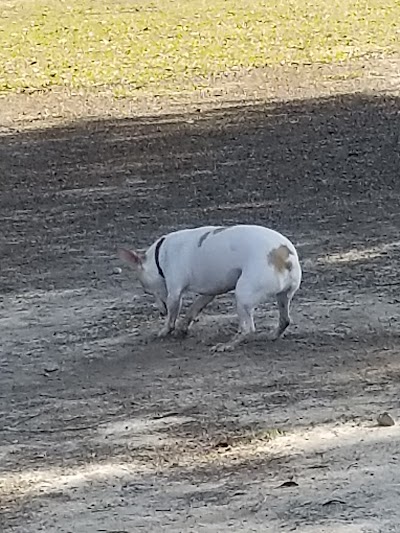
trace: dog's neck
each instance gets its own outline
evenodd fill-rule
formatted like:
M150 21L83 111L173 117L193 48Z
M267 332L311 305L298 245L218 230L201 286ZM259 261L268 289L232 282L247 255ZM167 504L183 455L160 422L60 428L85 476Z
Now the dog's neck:
M165 276L160 264L159 256L160 254L160 249L165 239L165 237L162 237L157 243L155 249L154 257L158 272L160 276L164 279L165 279Z

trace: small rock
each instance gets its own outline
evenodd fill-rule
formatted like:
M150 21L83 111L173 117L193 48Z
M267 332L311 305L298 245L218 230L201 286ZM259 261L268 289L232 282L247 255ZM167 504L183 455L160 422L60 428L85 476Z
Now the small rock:
M284 488L293 487L297 487L298 485L298 483L292 480L288 480L290 481L283 482L278 488Z
M55 363L50 363L45 366L47 367L44 367L44 371L47 375L48 374L55 372L59 370L59 366Z
M325 502L321 505L326 506L327 506L335 504L345 504L346 502L342 500L334 498L334 499L329 500Z
M377 418L378 425L381 426L386 427L395 425L395 422L391 415L390 416L387 412L383 412L385 413L380 414Z
M113 274L116 274L117 275L122 273L122 269L119 267L115 267L113 270Z

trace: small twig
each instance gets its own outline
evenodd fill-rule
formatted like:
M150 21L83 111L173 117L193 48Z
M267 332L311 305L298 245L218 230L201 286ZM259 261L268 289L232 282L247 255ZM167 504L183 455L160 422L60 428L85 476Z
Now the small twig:
M47 433L55 433L65 431L77 431L98 428L98 427L108 423L112 420L113 421L124 419L126 412L122 415L115 415L111 420L105 421L102 420L95 423L79 426L68 426L59 428L37 429L27 429L25 430L17 429L16 426L5 426L2 430L9 431L19 431L22 433L40 434ZM82 418L84 417L78 416L65 421L68 422ZM38 415L34 414L32 418Z
M392 282L388 283L385 283L376 285L376 287L381 287L396 286L400 285L400 282Z
M50 433L54 433L66 431L77 431L91 429L96 428L102 424L98 422L94 424L82 426L54 428L42 429L19 430L14 426L7 426L3 428L6 431L19 431L23 433L37 434Z
M179 416L179 413L175 411L170 411L172 412L168 412L161 414L153 416L152 419L155 420L171 417L175 416Z
M21 424L25 423L26 422L43 414L42 412L37 412L39 413L36 413L16 422L11 426L8 427L12 428L15 428ZM6 427L5 429L7 429Z
M128 531L124 530L113 530L103 529L99 529L98 532L107 533L128 533ZM92 512L109 511L109 509L100 509L98 510L92 510Z

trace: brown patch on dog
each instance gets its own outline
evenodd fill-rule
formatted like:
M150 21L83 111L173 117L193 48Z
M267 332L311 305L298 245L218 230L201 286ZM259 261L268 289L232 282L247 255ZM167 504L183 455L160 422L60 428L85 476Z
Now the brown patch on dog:
M286 270L291 271L292 267L293 267L292 262L288 260L290 255L293 255L290 249L286 245L282 245L270 251L268 255L268 263L274 267L278 272L282 273Z

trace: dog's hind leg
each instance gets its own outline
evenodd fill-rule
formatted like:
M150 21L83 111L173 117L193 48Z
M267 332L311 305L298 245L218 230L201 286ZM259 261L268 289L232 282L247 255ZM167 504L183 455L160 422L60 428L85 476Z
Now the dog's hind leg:
M239 279L235 291L239 324L238 332L229 342L216 345L212 349L212 351L223 351L232 350L238 346L243 341L253 335L255 331L254 318L254 308L259 302L259 295L254 290L254 285L247 280L247 278L242 275Z
M277 327L272 336L272 340L277 340L284 332L290 324L291 321L289 312L290 308L290 303L293 293L290 294L289 291L283 291L285 292L278 293L276 297L278 306L279 314L279 322Z
M298 283L294 288L281 292L276 295L276 298L278 306L279 316L279 320L278 325L273 334L271 340L276 340L282 336L282 335L291 323L290 310L290 305L292 300L295 293L298 288Z

